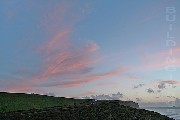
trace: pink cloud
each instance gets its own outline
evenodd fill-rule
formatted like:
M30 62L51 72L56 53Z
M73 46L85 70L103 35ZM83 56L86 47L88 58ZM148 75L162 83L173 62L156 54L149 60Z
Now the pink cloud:
M174 80L168 80L164 81L160 81L159 83L163 83L172 84L180 84L180 81Z
M55 49L57 44L54 44L56 46L51 46L53 47L53 50L49 50L49 47L47 47L49 53L47 54L45 54L45 61L44 68L43 72L41 76L43 78L50 77L55 75L67 74L72 74L74 70L74 72L75 74L87 71L88 67L89 69L91 65L96 63L100 61L101 59L101 58L95 55L93 55L94 51L95 53L97 49L97 45L94 43L90 43L84 48L79 48L78 50L76 49L71 50L71 48L70 47L64 50L59 49ZM66 45L67 44L63 45L66 46ZM84 70L86 71L83 71Z
M178 67L180 67L180 59L179 58L175 58L175 61L173 62L167 62L166 59L162 62L161 63L157 63L149 64L146 66L150 69L156 70L159 69L163 69L173 66L177 68ZM168 58L171 59L173 58Z
M174 51L175 53L179 53L180 52L180 48L175 48Z
M51 87L75 87L95 81L120 75L124 73L125 69L123 68L118 68L108 72L104 73L93 73L93 71L96 67L94 66L104 58L98 55L99 46L95 42L89 41L82 45L74 45L73 42L74 41L71 36L71 34L79 18L73 19L69 21L66 21L70 7L68 3L63 4L65 5L60 5L60 7L57 7L51 11L47 13L47 18L42 22L45 29L47 29L47 33L45 34L49 39L44 41L37 49L40 57L42 57L42 66L36 66L42 68L36 75L31 78L25 78L25 80L21 80L14 83L9 83L10 89L8 90L19 91L26 91L35 90L39 87L44 87L42 86Z
M142 59L141 60L142 62L138 64L137 65L136 67L132 68L132 70L141 71L153 71L162 69L166 69L172 66L172 67L179 68L180 66L180 54L179 56L180 48L179 47L172 49L168 49L165 51L158 51L155 53L150 53L146 54L143 56L141 56Z
M45 54L45 55L52 54L52 53L58 51L56 50L65 49L69 46L69 42L70 32L72 28L67 28L69 27L65 28L61 30L54 35L50 39L46 44L41 45L38 49L38 51Z
M158 85L163 84L161 83L172 85L180 85L180 81L178 80L166 80L162 81L158 81L147 84L143 85L149 87L158 87Z
M70 13L71 11L72 13L73 4L72 2L66 1L59 1L59 3L50 8L45 12L43 12L41 16L39 17L41 17L40 24L43 28L44 29L45 29L48 34L52 34L56 31L59 31L59 29L67 28L67 26L70 27L71 25L71 27L76 23L74 22L78 22L74 19L70 19L70 22L69 20L68 22L69 19L67 19Z
M66 87L64 88L71 87L75 87L80 86L87 83L99 80L101 80L106 78L110 78L115 76L122 75L126 70L122 68L117 68L119 69L116 69L112 71L106 73L96 74L89 75L76 78L72 78L68 80L64 81L55 82L47 85L47 87L53 87L51 86L62 87Z

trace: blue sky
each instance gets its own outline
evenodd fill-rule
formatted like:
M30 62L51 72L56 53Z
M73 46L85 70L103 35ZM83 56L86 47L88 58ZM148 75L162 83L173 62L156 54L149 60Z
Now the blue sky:
M166 96L172 95L175 98L180 98L180 94L178 94L180 83L179 66L180 68L180 53L179 40L180 36L178 33L180 29L179 14L179 8L180 2L177 0L139 0L135 1L119 0L115 0L111 1L107 0L91 1L87 0L83 1L79 0L75 1L71 0L67 1L61 0L46 1L40 0L25 1L19 0L14 1L10 0L8 1L2 0L0 3L0 67L0 90L10 92L33 92L42 94L52 92L58 96L75 97L87 96L93 94L108 94L120 92L124 95L124 100L128 99L135 100L139 98L143 101L167 101L173 99ZM176 37L172 40L176 42L175 46L166 46L167 36L168 31L171 37ZM166 15L175 16L175 20L171 22L167 22ZM166 13L166 7L173 7L176 11L172 13ZM168 71L163 68L172 65L177 69L174 71ZM173 26L171 30L168 29L170 24ZM167 63L167 59L172 61ZM160 99L155 99L158 95Z

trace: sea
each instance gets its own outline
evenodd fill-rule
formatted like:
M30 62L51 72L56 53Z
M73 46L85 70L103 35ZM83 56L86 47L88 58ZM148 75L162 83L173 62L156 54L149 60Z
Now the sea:
M180 120L180 109L145 109L147 110L157 112L163 115L165 115L176 120Z

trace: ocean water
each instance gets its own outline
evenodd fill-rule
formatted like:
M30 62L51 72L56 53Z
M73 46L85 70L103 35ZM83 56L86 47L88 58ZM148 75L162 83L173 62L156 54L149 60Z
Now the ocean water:
M174 118L176 120L180 120L180 109L148 109L146 110L153 111L157 112L163 115L165 115L171 118Z

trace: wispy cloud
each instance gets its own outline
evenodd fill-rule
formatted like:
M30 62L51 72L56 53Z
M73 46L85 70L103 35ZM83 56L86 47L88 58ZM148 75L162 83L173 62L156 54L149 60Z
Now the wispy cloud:
M165 83L174 85L172 84L180 84L180 81L174 80L168 80L164 81L160 81L160 83Z
M178 86L180 83L180 81L172 80L168 80L166 81L162 81L158 82L158 88L160 89L164 89L168 86L172 86L170 87L175 88L177 84Z
M147 93L155 93L153 89L149 88L145 91L147 91Z
M147 61L145 62L149 64L142 65L146 68L144 69L153 70L165 69L169 67L174 66L175 68L179 68L180 66L180 55L179 57L180 48L178 47L176 48L165 51L158 51L157 53L149 54L145 56L144 57L144 61Z
M177 99L175 96L167 96L168 98L172 98Z
M73 12L69 12L72 5L71 6L68 2L64 2L59 8L58 6L46 13L48 15L41 17L46 19L42 20L42 26L46 31L44 35L47 37L39 46L35 51L39 56L41 59L41 66L36 66L40 68L40 70L37 74L33 76L28 78L24 78L24 80L14 83L7 84L12 88L9 90L16 91L29 91L34 90L40 87L61 87L59 88L75 87L95 81L113 77L114 76L122 75L126 70L121 67L114 68L114 69L107 72L99 73L95 73L93 69L97 69L96 65L103 60L102 56L97 53L100 48L96 43L91 40L85 42L80 44L80 45L76 43L74 38L72 38L72 33L75 26L77 22L81 17L76 14L75 19L69 19L71 13ZM67 21L67 17L68 19L70 21Z
M152 83L151 82L151 86L157 87L159 90L157 91L162 91L162 90L172 87L170 88L175 88L177 84L178 86L180 83L178 80L166 80L164 81L159 81Z
M136 71L141 72L148 71L148 72L152 71L165 70L172 69L176 69L180 68L180 47L178 46L175 48L163 50L156 49L158 50L154 51L148 50L150 49L154 46L151 45L150 47L148 43L148 47L147 45L142 45L138 47L140 48L144 48L140 51L138 51L142 54L137 54L138 59L139 57L139 61L138 63L131 66L130 67L132 71ZM143 47L145 46L146 48Z
M136 85L133 87L134 89L139 88L144 86L144 84L139 84L137 85Z
M160 83L158 86L159 89L165 89L166 88L165 83Z
M105 95L106 94L97 95L91 95L90 98L100 100L119 100L124 97L124 94L123 94L119 92L115 94Z
M75 87L91 82L104 79L107 78L111 78L111 77L120 75L124 73L125 71L126 70L122 69L118 68L120 69L116 69L112 71L105 73L93 74L85 76L81 76L67 79L65 80L52 82L46 85L43 86L50 87L66 87L64 88L71 87Z
M158 94L159 93L163 90L170 88L174 88L178 85L180 84L180 81L176 80L166 80L162 81L158 81L150 83L145 84L142 86L149 87L153 87L156 89L154 90L150 88L149 88L145 90L149 93L155 93L155 90ZM135 86L135 88L138 88L138 86Z
M92 69L91 65L96 63L100 61L102 59L98 56L92 54L97 51L97 46L95 43L91 42L85 47L77 49L72 49L68 48L64 50L55 49L55 46L53 46L54 51L49 51L49 54L46 54L44 68L43 72L41 75L42 78L47 78L60 75L74 75L86 73L91 72ZM65 45L66 47L66 44Z
M100 73L94 74L90 73L94 70L94 65L103 59L102 58L95 54L98 49L99 48L97 44L93 42L89 42L83 46L75 47L71 46L67 41L68 41L69 32L64 32L63 30L63 33L58 33L58 35L54 37L46 44L42 47L41 45L40 49L40 53L42 53L44 59L43 64L43 68L39 74L35 76L31 79L27 80L23 84L17 85L19 87L15 89L22 90L28 90L35 86L56 87L73 87L82 85L93 81L100 80L105 78L109 78L115 76L120 75L125 72L125 69L121 67L105 73Z

